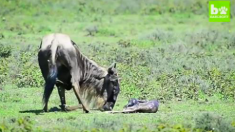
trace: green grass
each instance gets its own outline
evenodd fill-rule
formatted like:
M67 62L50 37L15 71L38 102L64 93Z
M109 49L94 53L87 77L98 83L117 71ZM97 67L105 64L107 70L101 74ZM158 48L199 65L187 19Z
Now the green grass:
M16 128L17 126L14 121L17 120L26 118L32 122L33 130L51 131L64 130L62 129L73 131L84 130L101 129L105 131L121 130L122 128L136 130L146 127L150 130L156 130L160 124L183 124L194 125L194 121L196 117L203 113L207 112L212 113L215 115L219 115L225 119L230 121L230 125L235 117L235 115L233 111L235 107L234 103L230 101L223 101L217 100L217 97L212 97L208 99L208 101L203 100L198 102L192 101L186 101L178 102L179 101L164 102L166 103L160 102L159 112L152 114L143 114L139 113L131 114L110 114L98 111L93 111L89 114L84 114L82 110L78 110L71 112L60 112L59 107L60 103L56 88L54 91L50 99L49 107L52 111L47 113L43 113L42 110L41 98L42 94L42 89L36 88L23 88L19 89L11 88L4 88L0 94L1 100L0 108L1 106L0 113L1 117L0 122L11 128ZM66 97L68 101L67 104L71 106L76 105L77 101L73 92L67 92ZM127 103L127 99L125 97L119 96L117 103L114 110L122 110L123 106Z
M87 1L81 0L34 0L16 1L2 0L0 6L0 113L0 131L86 131L151 131L204 131L208 130L223 131L234 131L235 121L234 106L235 94L235 62L234 58L235 52L235 31L234 22L235 10L231 11L231 22L225 23L211 23L208 19L207 0L160 0L156 1L146 0L117 0L113 1L105 0L91 0ZM49 107L56 111L45 113L41 112L42 106L43 80L37 62L37 53L41 38L47 34L61 32L69 35L78 45L82 53L102 66L107 67L113 62L117 62L118 73L121 78L121 92L114 110L121 110L129 98L152 99L158 99L160 103L159 111L155 114L109 114L93 110L90 114L84 114L81 110L65 113L58 110L60 103L56 88L50 100ZM68 91L66 95L68 105L72 106L78 104L72 91ZM231 9L235 9L235 3L231 0Z

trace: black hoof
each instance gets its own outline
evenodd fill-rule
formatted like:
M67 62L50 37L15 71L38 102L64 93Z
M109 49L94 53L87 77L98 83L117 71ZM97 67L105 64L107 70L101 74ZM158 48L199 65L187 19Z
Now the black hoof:
M41 110L44 112L48 112L48 110L46 109Z
M61 108L61 111L66 112L68 112L69 111L68 106L64 105L60 105L59 107Z
M84 109L83 110L84 113L89 113L89 111Z

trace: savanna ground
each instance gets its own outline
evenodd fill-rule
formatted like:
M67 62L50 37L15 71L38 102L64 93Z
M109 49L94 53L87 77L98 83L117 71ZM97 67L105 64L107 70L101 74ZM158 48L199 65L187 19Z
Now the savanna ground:
M235 131L235 44L235 3L231 0L231 22L223 23L212 23L208 21L208 0L114 0L90 0L86 1L78 0L23 0L0 0L0 131L214 131L231 132ZM41 38L51 32L60 32L70 35L80 48L81 52L101 65L107 67L113 62L117 62L117 66L121 79L121 91L114 109L120 111L130 98L149 99L158 99L160 103L159 111L154 114L110 114L94 111L89 114L85 114L80 110L66 113L59 110L60 103L56 88L53 93L49 103L50 112L46 113L41 112L42 104L43 80L37 62L37 54ZM67 91L66 96L68 105L76 105L77 101L72 91Z

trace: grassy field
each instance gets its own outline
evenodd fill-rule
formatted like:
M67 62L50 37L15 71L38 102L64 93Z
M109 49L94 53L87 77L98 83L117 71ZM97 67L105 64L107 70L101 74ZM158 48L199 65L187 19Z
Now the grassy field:
M231 0L231 22L222 23L218 22L212 24L208 19L208 0L160 0L156 1L150 0L91 0L87 1L79 0L54 0L50 1L44 0L13 0L1 0L0 5L0 126L0 131L123 131L209 131L235 131L235 67L235 29L234 25L235 3ZM160 103L159 111L155 114L109 114L93 110L90 114L85 114L80 110L66 113L59 110L60 103L56 88L53 93L49 103L50 113L41 112L42 106L43 79L37 63L37 54L41 38L46 35L54 32L61 32L69 35L79 47L82 53L102 66L107 67L113 62L117 62L118 71L121 78L121 92L114 110L121 110L130 98L149 99L158 99ZM67 91L68 105L76 105L77 101L72 91Z
M186 101L180 102L172 101L160 104L160 110L155 114L143 114L139 113L133 114L110 114L93 110L90 114L85 114L80 110L66 113L60 111L59 105L60 103L59 98L56 92L53 93L50 102L50 113L42 113L41 103L42 89L36 88L32 88L29 90L28 88L16 89L9 87L1 91L0 97L1 97L0 111L1 117L1 130L26 131L83 131L87 130L102 131L154 131L187 131L195 129L209 129L214 128L220 131L233 131L235 113L233 111L235 107L234 102L225 101L221 101L213 97L209 98L208 101ZM124 97L120 96L114 110L121 110L127 101ZM72 92L67 92L68 105L75 105L77 104L75 96Z

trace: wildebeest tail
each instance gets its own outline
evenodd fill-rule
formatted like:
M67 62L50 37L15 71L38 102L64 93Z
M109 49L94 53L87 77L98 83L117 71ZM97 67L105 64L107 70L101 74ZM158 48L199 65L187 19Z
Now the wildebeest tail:
M54 41L56 40L52 41L51 50L51 58L48 62L49 67L49 71L46 81L45 88L43 96L43 100L44 104L48 102L51 94L53 90L54 86L56 82L57 75L58 73L56 63L56 55L57 49L58 47L56 42Z

